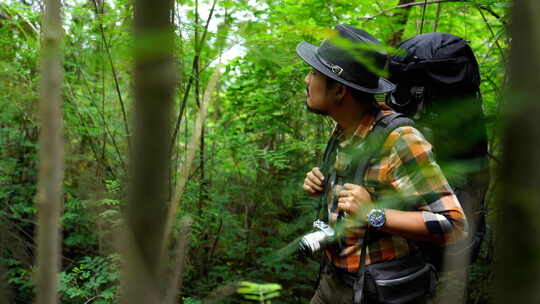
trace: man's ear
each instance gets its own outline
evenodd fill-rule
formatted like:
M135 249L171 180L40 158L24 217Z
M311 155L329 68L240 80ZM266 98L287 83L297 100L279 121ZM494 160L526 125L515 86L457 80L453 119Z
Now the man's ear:
M348 93L348 87L338 82L337 84L336 82L335 89L336 99L341 102L342 101L343 101Z

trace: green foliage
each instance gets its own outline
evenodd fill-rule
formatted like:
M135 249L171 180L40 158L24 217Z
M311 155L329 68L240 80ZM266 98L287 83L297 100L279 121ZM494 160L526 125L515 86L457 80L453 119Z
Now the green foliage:
M256 301L260 303L271 303L271 299L278 297L280 296L279 290L281 290L281 286L278 284L261 284L250 282L244 281L239 284L241 287L237 289L237 292L243 295L245 299L251 300L252 301Z
M194 298L189 297L187 298L183 298L183 303L186 304L199 304L203 303L199 300Z
M16 293L15 297L14 297L16 301L20 301L22 303L31 301L33 292L33 285L31 281L32 274L30 270L19 260L14 258L8 258L1 261L5 266L7 270L6 278L8 283Z
M100 257L84 257L79 262L74 264L60 274L60 291L62 299L62 303L85 303L90 300L92 303L103 304L113 302L116 297L119 276L118 265L118 257L113 255L106 258Z
M205 127L204 150L195 161L176 219L188 214L194 218L181 295L185 303L196 303L221 285L239 281L276 282L281 288L275 302L304 303L312 296L319 263L298 261L291 256L296 240L311 228L317 202L302 193L301 185L307 171L317 165L333 125L329 119L310 114L305 110L304 77L309 67L295 55L294 49L300 41L315 43L332 36L332 26L343 23L364 29L386 43L400 30L404 30L401 41L418 34L422 24L424 32L435 30L459 35L470 41L481 65L484 109L494 123L489 125L491 153L498 156L500 148L498 135L499 99L507 77L504 69L509 42L506 30L509 0L479 0L428 5L424 13L422 6L413 6L405 25L399 24L395 1L291 0L219 1L205 40L201 42L211 1L198 1L200 18L195 23L195 0L177 1L174 15L179 83L174 111L179 111L186 93L186 105L172 153L171 190L177 180L174 170L182 163L198 108L196 92L201 97L218 58L223 57L226 65L218 90L212 97ZM132 66L133 42L131 37L133 6L130 1L96 1L104 5L96 11L92 1L64 1L64 84L63 92L66 159L61 288L63 303L115 303L118 279L118 257L114 255L116 234L121 221L130 152L120 100L124 103L128 121L132 121ZM33 295L32 272L37 156L36 146L39 128L37 117L40 9L28 2L8 0L0 3L0 186L0 221L5 248L1 252L15 303L30 303ZM480 303L486 303L490 276L490 253L485 260L470 269L469 295ZM242 290L260 291L269 286L262 284L247 285ZM198 49L200 74L193 69ZM233 296L221 300L225 302L242 301ZM256 301L270 300L255 293ZM266 295L278 290L270 288Z

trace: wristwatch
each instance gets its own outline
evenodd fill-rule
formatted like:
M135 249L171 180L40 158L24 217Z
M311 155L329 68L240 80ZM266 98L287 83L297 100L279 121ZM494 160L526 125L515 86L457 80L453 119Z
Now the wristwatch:
M384 209L378 208L373 208L367 215L367 221L370 227L379 228L383 226L386 222L386 218Z

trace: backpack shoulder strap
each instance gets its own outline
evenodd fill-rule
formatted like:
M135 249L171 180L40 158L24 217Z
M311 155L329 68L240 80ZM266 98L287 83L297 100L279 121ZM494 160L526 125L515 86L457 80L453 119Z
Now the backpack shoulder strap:
M414 125L414 122L400 113L393 113L385 116L381 111L376 119L375 125L365 140L365 144L367 152L362 153L366 155L359 160L353 183L359 185L363 184L363 177L371 160L381 149L386 139L392 131L402 126L410 126ZM365 274L366 270L365 263L367 252L367 248L369 241L370 230L367 228L364 238L360 255L359 268L357 274L357 278L354 284L353 291L354 289L353 300L353 304L359 304L363 302L363 292L365 281Z
M384 116L381 111L376 118L375 125L365 140L365 144L367 152L363 152L364 156L357 160L357 167L353 181L353 183L359 185L363 184L363 178L371 160L382 148L385 141L391 132L400 127L405 126L413 126L414 122L403 114L395 112Z
M326 177L329 172L330 160L332 153L336 148L338 142L337 138L334 133L333 133L326 146L323 156L322 162L320 166L321 170ZM316 218L319 219L321 218L321 212L326 201L327 195L326 191L323 191L323 193L320 197L318 202Z

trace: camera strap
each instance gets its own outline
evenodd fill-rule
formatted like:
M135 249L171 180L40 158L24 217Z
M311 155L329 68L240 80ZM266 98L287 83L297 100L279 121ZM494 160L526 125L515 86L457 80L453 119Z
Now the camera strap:
M364 293L365 279L366 267L365 263L367 251L367 246L369 242L369 233L370 229L368 227L365 232L364 238L362 243L362 247L360 257L359 265L358 274L357 278L354 283L353 290L354 294L353 299L353 304L361 304L363 300Z

